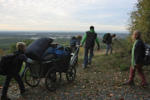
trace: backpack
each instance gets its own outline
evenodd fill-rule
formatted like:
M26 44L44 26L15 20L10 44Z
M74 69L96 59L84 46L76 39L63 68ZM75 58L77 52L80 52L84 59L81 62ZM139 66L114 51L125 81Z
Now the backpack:
M55 50L55 54L59 57L63 56L67 56L70 55L70 52L68 48L66 47L64 47L60 45L59 44Z
M1 58L0 65L0 73L1 75L5 75L9 74L11 70L11 65L12 67L15 63L15 59L16 61L17 55L15 54L12 54L4 56Z
M111 34L110 33L106 33L105 35L104 33L103 40L102 39L103 43L107 43L109 40L111 36Z
M145 45L145 54L144 61L144 65L150 65L150 45L146 44Z
M93 48L95 44L95 41L97 37L97 33L88 31L87 33L86 31L87 36L85 44L86 49L87 48L91 48L92 47Z

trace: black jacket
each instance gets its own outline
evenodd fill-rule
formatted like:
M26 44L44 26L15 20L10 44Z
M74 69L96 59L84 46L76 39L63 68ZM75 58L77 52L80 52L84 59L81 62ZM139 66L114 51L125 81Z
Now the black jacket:
M135 64L143 64L144 59L145 55L145 46L142 40L138 40L135 46L134 53Z
M14 51L14 55L16 55L15 59L13 60L13 64L9 66L8 70L6 72L7 75L15 75L19 73L21 69L23 62L23 61L27 61L27 57L25 56L24 52L20 51L16 51L15 53Z

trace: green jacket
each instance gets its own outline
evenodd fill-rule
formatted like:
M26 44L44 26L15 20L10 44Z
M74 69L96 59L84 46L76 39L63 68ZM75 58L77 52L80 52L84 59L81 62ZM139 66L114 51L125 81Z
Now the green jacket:
M84 45L85 42L87 37L87 34L85 33L81 41L81 45ZM97 36L96 39L97 40L95 40L98 46L99 46L99 40ZM90 30L91 33L95 33L95 31L94 30Z

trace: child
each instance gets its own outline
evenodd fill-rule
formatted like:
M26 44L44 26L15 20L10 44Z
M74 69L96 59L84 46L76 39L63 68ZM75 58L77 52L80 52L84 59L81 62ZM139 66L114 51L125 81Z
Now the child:
M13 53L15 54L13 55L16 55L15 60L13 60L14 64L12 66L11 65L7 71L6 77L3 87L2 91L1 100L9 100L11 99L7 97L7 93L9 85L10 82L13 77L17 82L19 85L21 95L22 94L24 94L25 90L25 88L22 80L19 74L21 68L23 63L23 61L29 61L27 60L32 61L26 57L24 53L26 49L26 47L25 43L21 42L18 42L16 45L17 51Z

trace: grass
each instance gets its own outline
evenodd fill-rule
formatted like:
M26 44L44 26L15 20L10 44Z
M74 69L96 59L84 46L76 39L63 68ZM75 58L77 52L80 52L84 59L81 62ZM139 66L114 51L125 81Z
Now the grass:
M121 83L127 81L129 74L130 59L130 55L125 47L125 45L122 41L121 46L116 43L113 45L114 49L114 51L112 55L105 56L105 48L100 51L95 51L95 55L93 58L93 64L86 69L82 69L82 67L84 48L80 48L79 59L79 65L77 68L77 75L76 80L72 84L66 83L65 82L67 81L63 81L61 86L57 86L60 87L54 93L52 92L46 92L45 89L44 84L41 84L44 86L38 86L40 87L29 89L31 90L27 98L28 99L38 100L36 99L38 98L49 97L50 100L52 99L57 100L122 100L119 98L124 98L124 100L139 100L137 99L143 100L145 100L140 98L148 98L150 92L149 88L145 89L143 89L137 86L137 83L140 83L140 78L136 75L135 79L136 87L130 88L132 87L125 86L121 86ZM146 72L147 79L150 79L150 73L147 71ZM144 70L149 70L148 66ZM17 84L13 84L14 87ZM12 86L10 89L14 90L13 89Z

